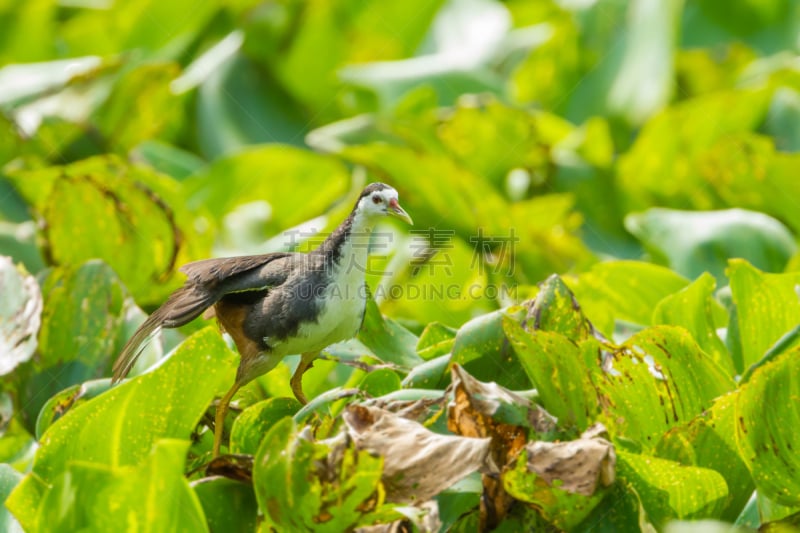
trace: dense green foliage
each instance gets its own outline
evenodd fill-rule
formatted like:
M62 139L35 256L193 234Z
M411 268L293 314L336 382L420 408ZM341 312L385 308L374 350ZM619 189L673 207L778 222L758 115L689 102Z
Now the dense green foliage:
M401 521L418 530L701 531L713 520L747 529L800 523L800 347L800 178L800 4L791 0L507 0L324 1L320 0L0 1L0 493L1 531L347 531ZM178 266L205 257L311 248L346 215L361 186L370 180L391 183L416 226L384 225L375 237L366 276L373 295L359 338L331 347L304 379L309 406L289 398L294 356L238 393L226 424L230 455L210 461L213 402L230 387L239 357L211 323L201 320L153 339L127 382L110 387L110 368L126 339L183 279Z

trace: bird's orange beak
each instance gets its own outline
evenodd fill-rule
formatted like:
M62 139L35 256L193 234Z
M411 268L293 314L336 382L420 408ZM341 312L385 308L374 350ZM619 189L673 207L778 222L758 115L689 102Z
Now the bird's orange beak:
M413 225L413 221L406 211L401 207L396 199L392 198L389 202L388 209L388 214L392 216L396 217L404 221L410 225Z

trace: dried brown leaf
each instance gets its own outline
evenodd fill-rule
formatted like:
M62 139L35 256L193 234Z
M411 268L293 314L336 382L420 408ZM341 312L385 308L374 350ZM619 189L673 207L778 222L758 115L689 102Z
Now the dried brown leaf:
M605 435L605 427L598 423L591 427L577 440L557 443L543 442L531 442L526 446L528 461L528 471L534 473L551 485L558 480L559 488L568 492L590 496L595 493L599 485L610 486L615 478L616 456L613 445L600 435Z
M347 407L343 416L350 436L358 448L383 457L384 461L382 480L386 489L386 501L402 503L424 502L484 465L489 449L489 439L480 439L441 435L432 432L420 424L379 408L352 404Z

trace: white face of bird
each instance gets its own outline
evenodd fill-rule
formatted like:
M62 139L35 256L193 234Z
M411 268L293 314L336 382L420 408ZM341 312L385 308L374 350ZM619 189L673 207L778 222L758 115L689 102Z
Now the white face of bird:
M412 219L400 205L398 201L398 193L394 188L386 186L383 188L372 192L363 196L358 203L358 212L370 218L382 216L393 216L402 220L409 224L413 225Z

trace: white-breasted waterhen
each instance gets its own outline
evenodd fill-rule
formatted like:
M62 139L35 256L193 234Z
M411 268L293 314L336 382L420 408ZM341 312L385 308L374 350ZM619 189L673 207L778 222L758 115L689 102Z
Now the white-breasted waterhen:
M127 342L113 368L113 383L126 376L140 354L143 343L159 328L175 328L186 324L212 307L220 325L232 338L240 354L240 360L234 384L219 402L216 411L213 456L219 455L224 422L231 399L241 387L256 377L273 369L285 355L301 354L301 360L291 379L291 386L295 396L303 404L308 403L302 389L302 376L322 350L332 344L354 337L361 326L368 296L365 279L370 233L380 218L387 215L398 217L411 225L412 220L399 204L397 190L383 183L372 183L363 190L351 213L318 248L308 253L279 253L203 260L187 264L179 269L189 277L183 287L175 291L162 306L152 313Z

